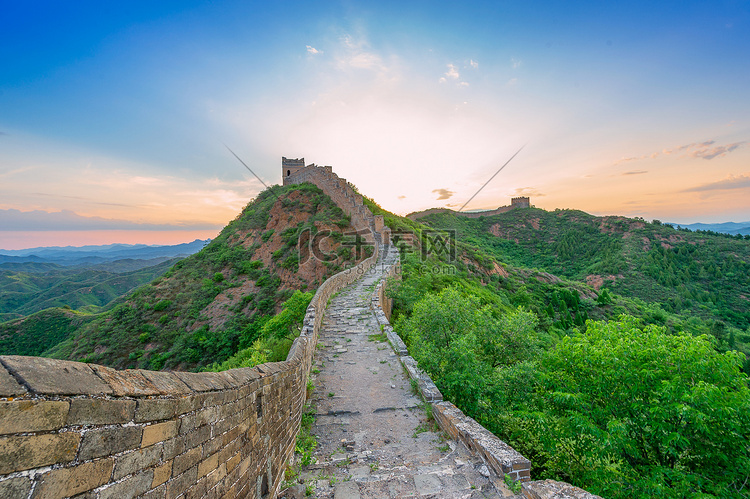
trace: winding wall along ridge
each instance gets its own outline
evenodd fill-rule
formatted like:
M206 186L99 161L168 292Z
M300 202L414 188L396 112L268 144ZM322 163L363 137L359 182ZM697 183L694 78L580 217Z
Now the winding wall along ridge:
M326 305L331 296L375 266L381 246L374 243L374 254L355 267L332 276L319 287L307 310L300 337L295 340L285 361L215 373L170 372L139 370L116 370L103 366L35 357L0 355L0 498L68 497L78 495L89 498L122 498L275 497L283 478L284 467L293 453L305 397L307 380ZM382 281L373 294L372 308L411 376L417 380L424 398L432 403L437 421L444 430L480 454L497 473L528 481L528 461L442 397L428 376L420 370L389 323L390 303ZM310 166L285 179L284 184L310 182L318 186L351 217L351 224L370 242L387 243L391 235L381 216L373 216L358 194L329 167ZM570 485L549 481L523 483L525 496L536 499L597 497ZM397 264L386 270L386 276L397 275L399 268Z
M85 493L89 498L121 498L276 497L286 464L293 453L313 354L325 308L330 297L374 266L380 251L376 243L373 254L357 266L332 276L319 287L307 310L300 337L295 340L285 361L215 373L168 372L140 370L117 370L97 365L35 357L0 355L0 498L67 497ZM352 225L370 241L388 239L381 217L374 217L351 187L328 169L316 168L290 183L310 181L322 188L351 218Z

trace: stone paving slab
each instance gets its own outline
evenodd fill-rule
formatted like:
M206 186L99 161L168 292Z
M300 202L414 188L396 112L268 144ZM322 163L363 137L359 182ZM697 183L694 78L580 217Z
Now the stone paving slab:
M315 497L339 499L396 498L517 498L500 479L488 472L487 466L461 443L452 440L441 431L425 411L426 404L416 395L398 357L386 340L368 303L381 275L368 273L332 299L327 309L313 364L312 378L315 388L312 399L316 417L312 430L318 441L314 463L302 470L299 478L312 486ZM398 257L393 251L378 263L377 270Z

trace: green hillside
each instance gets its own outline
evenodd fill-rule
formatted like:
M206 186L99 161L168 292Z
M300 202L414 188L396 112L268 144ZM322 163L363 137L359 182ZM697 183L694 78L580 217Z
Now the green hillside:
M49 308L66 306L74 310L83 309L91 312L105 306L118 297L137 287L150 281L167 271L179 259L171 259L157 264L134 270L117 271L138 265L132 261L120 261L99 265L95 268L71 268L49 263L0 264L0 320L19 318Z
M38 356L42 355L46 350L61 342L71 334L83 327L96 316L89 314L76 312L66 308L51 308L33 314L25 318L0 324L0 352L7 354Z
M530 208L512 211L491 217L468 218L452 214L433 214L420 220L434 228L455 229L459 239L480 248L500 261L517 266L542 269L553 274L593 285L624 296L658 303L665 311L707 320L720 336L729 326L745 331L750 325L750 242L742 237L677 230L668 225L621 217L596 217L576 210L557 210L553 212Z
M428 372L445 397L532 461L532 477L564 480L607 498L747 498L750 472L750 391L747 377L750 336L744 307L724 293L747 294L747 241L709 234L695 234L619 217L597 218L577 211L518 210L494 217L471 219L444 213L423 218L429 226L386 213L371 202L372 210L383 214L394 233L412 230L416 236L402 236L402 278L387 287L394 300L392 322L423 369ZM455 230L455 259L445 247Z
M240 348L252 344L258 336L265 319L277 312L295 289L313 290L330 275L355 263L353 253L341 245L344 231L351 229L347 216L317 187L306 184L297 186L273 187L263 192L203 250L180 261L161 277L123 297L109 311L91 315L64 339L41 354L45 356L99 363L119 368L179 369L190 370L225 360ZM329 231L329 260L320 262L314 259L300 264L297 249L298 238L306 231ZM11 334L10 325L0 323L0 335ZM21 353L12 349L1 353Z

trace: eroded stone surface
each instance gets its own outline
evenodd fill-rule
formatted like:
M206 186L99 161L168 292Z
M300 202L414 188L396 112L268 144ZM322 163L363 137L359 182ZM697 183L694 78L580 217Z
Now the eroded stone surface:
M9 369L15 372L29 387L34 393L41 394L66 395L88 395L111 394L113 390L99 378L87 364L76 362L38 357L14 356L2 356L2 363Z
M422 400L415 395L398 357L384 337L376 317L370 309L369 303L384 264L392 263L398 255L392 252L380 261L375 271L362 278L333 298L326 311L313 367L315 421L312 431L319 443L314 455L316 462L303 469L300 478L313 487L317 498L350 498L443 497L449 498L516 497L495 474L481 475L486 468L479 457L470 453L462 443L452 440L438 429L434 421L427 418Z
M524 483L523 488L526 497L530 499L602 499L601 497L590 493L584 490L564 482L547 479Z
M0 397L8 397L21 395L26 393L25 389L6 371L4 367L0 366Z

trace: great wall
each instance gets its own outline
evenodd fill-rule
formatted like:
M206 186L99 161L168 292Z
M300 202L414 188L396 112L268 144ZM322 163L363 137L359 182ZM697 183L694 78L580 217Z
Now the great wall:
M528 208L531 206L529 197L517 197L515 198L511 198L511 204L509 205L499 207L495 209L469 212L454 211L447 208L433 208L408 214L407 217L412 220L417 220L426 216L437 213L449 213L462 216L469 218L477 218L501 214L513 210L523 208Z
M307 395L307 384L316 355L318 339L328 329L337 327L323 322L329 302L336 294L344 298L355 290L370 297L366 310L355 310L385 333L397 358L432 411L439 427L451 438L449 448L465 457L455 460L455 467L476 466L483 478L497 486L483 489L447 484L437 473L425 469L411 478L412 491L399 492L397 476L380 473L372 482L382 485L380 492L368 492L369 480L346 481L346 486L331 492L336 497L514 497L502 483L506 475L522 483L522 497L537 499L592 499L598 497L568 484L549 480L531 481L529 461L445 400L428 376L418 368L389 322L390 300L384 295L385 278L398 275L398 260L382 216L374 216L351 186L329 168L283 158L283 184L311 182L319 187L351 217L351 223L373 243L374 253L357 266L334 275L319 287L307 310L300 336L295 340L285 361L214 373L117 370L97 365L34 357L0 356L0 498L175 498L226 497L275 498L279 493L285 470L294 453L295 441ZM370 288L355 284L364 277L373 283ZM341 315L332 310L329 319Z

